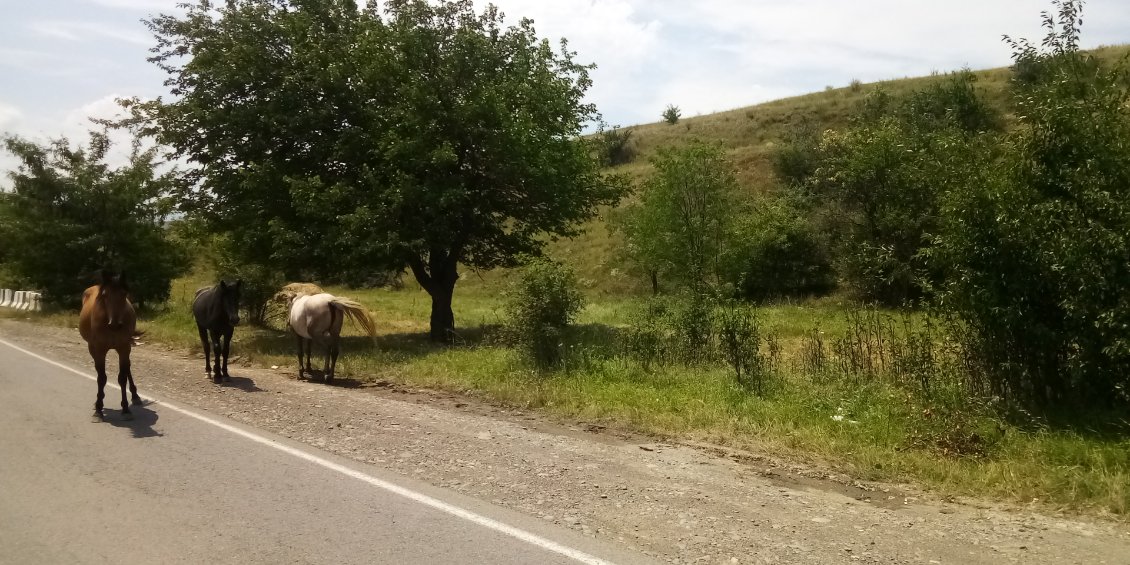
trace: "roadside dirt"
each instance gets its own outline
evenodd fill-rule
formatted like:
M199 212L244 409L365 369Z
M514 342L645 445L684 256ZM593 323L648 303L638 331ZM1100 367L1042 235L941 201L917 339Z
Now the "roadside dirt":
M632 548L671 563L833 564L838 563L1130 564L1130 524L1044 514L978 501L943 501L905 485L864 483L830 470L778 460L772 456L695 443L666 443L581 422L563 422L454 395L402 388L388 384L334 386L298 379L292 367L273 369L233 364L233 382L219 387L204 378L202 360L192 353L146 344L134 349L134 372L140 393L196 407L348 457L375 465ZM84 344L75 330L0 319L0 338L76 367L91 366ZM76 422L88 422L89 406L74 406Z

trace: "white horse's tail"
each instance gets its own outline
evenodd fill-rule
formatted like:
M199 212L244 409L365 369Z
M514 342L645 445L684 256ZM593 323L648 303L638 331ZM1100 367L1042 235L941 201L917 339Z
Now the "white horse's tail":
M371 337L376 337L376 326L375 321L367 309L360 303L348 298L334 297L331 303L340 308L344 313L348 317L359 326Z

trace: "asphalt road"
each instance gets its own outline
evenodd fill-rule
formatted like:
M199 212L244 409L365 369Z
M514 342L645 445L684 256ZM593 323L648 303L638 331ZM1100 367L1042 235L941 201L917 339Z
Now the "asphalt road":
M92 367L69 367L0 341L0 540L0 563L367 563L645 563L646 558L540 521L368 465L361 464L189 407L142 395L146 405L134 408L135 421L121 421L117 387L106 387L106 421L90 422L96 389Z

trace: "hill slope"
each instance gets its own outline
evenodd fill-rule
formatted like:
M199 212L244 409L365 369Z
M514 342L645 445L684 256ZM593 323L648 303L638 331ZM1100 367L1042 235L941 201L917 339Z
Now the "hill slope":
M803 126L815 128L819 131L843 128L868 94L881 89L896 97L916 92L946 78L946 73L931 76L901 79L854 85L681 120L675 125L659 122L627 127L633 132L630 143L636 154L632 162L612 169L638 181L647 177L652 169L647 159L662 147L682 145L694 139L721 143L727 150L743 187L752 193L774 190L778 182L773 173L772 160L775 149L792 131ZM547 254L572 266L586 288L595 293L628 293L642 291L643 282L625 274L617 252L621 245L618 236L610 232L607 214L588 223L584 234L578 238L553 242ZM1006 120L1010 120L1008 97L1009 67L975 71L978 88L989 104L1000 109ZM464 287L495 287L511 275L503 270L465 275ZM1092 52L1108 62L1130 56L1130 45L1100 47Z

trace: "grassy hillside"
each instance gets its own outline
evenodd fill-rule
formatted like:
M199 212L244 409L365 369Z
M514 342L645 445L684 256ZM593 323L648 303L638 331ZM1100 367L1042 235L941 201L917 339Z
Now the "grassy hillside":
M660 122L632 126L632 146L637 154L631 163L614 168L616 172L625 174L637 181L646 178L652 171L647 159L661 147L682 145L693 139L719 142L727 149L738 173L739 183L752 194L771 190L778 186L771 167L774 150L792 131L806 123L819 130L844 128L867 94L881 89L897 97L918 91L946 78L944 72L934 75L853 85L703 116L682 119L675 125ZM551 256L573 266L589 291L595 294L615 294L635 292L644 289L643 282L626 274L616 254L621 242L609 229L610 209L587 225L585 234L575 239L555 242L548 247ZM1007 89L1010 73L1008 67L975 71L980 92L992 106L999 108L1008 122L1010 117ZM508 278L508 272L500 271L487 273L468 273L460 284L466 286L494 286ZM1130 55L1130 45L1101 47L1094 51L1100 58L1111 61Z

